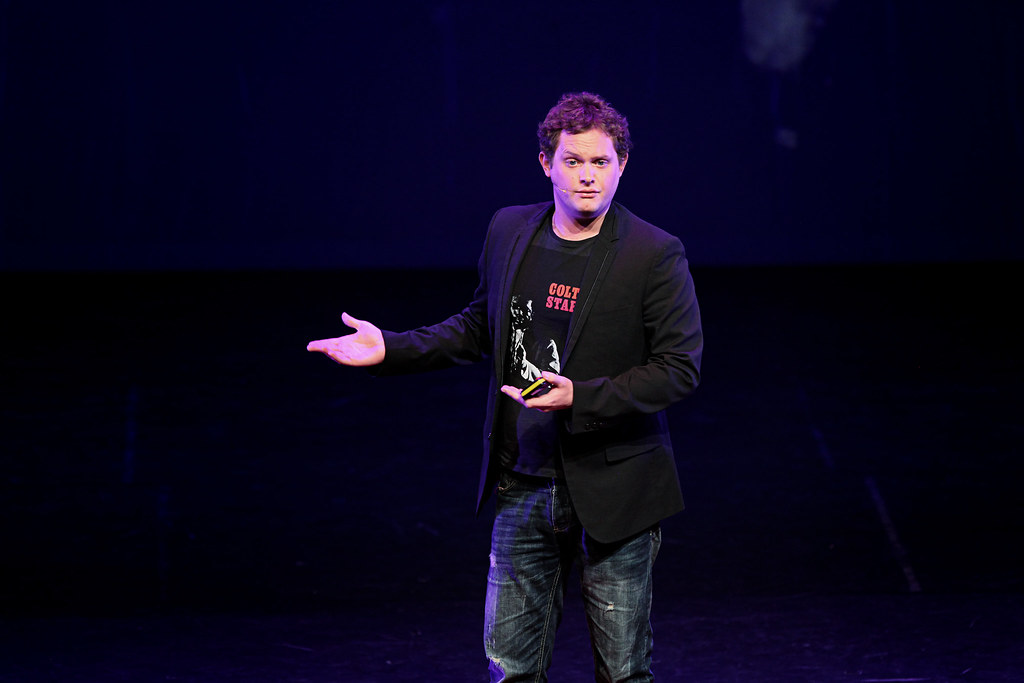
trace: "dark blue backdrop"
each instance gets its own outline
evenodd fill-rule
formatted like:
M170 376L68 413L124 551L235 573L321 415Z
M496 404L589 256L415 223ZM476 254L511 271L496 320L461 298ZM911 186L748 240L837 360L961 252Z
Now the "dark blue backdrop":
M461 267L474 265L486 222L498 206L548 199L551 191L536 162L535 124L564 90L599 91L630 118L636 145L618 198L635 212L681 236L698 265L1021 259L1024 253L1023 25L1021 3L906 0L827 0L650 4L475 3L468 0L362 3L263 0L258 2L93 2L0 0L0 166L0 267L7 270L66 269Z

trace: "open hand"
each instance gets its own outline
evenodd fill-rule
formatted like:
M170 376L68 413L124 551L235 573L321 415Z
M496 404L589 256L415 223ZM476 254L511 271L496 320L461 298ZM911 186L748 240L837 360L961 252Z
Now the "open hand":
M342 322L355 329L354 333L339 337L312 341L307 344L307 351L323 353L339 364L354 366L369 366L381 363L385 355L385 346L381 331L371 323L353 318L346 313L342 313Z

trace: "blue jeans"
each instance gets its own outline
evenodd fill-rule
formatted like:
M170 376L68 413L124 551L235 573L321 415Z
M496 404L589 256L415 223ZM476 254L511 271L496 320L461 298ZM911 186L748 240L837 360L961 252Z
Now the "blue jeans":
M487 588L484 638L492 682L530 681L539 683L547 680L556 629L560 623L567 576L574 563L579 565L584 604L594 658L595 681L651 681L652 632L650 622L653 565L661 543L661 529L657 526L616 544L597 543L584 530L577 519L564 483L516 475L502 475L498 485Z

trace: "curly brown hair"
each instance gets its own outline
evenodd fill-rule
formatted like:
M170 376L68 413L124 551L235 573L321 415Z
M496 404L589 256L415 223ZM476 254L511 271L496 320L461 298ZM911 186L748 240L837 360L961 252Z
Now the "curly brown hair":
M553 159L562 131L572 134L581 133L596 127L613 139L617 155L621 163L632 147L626 116L622 115L600 96L587 92L564 94L539 125L537 133L541 151L549 159Z

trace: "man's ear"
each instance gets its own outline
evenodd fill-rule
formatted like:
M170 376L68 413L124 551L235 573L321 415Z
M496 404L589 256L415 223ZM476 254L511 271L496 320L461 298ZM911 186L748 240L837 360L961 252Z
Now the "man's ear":
M621 158L619 165L619 170L620 176L624 171L625 167L629 157L627 152L627 154Z
M543 169L546 176L550 178L551 170L551 165L544 152L543 151L539 153L539 161Z

